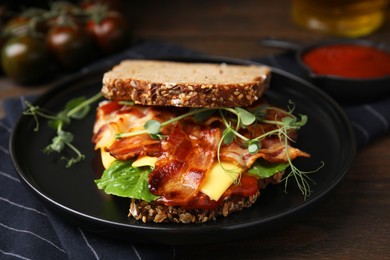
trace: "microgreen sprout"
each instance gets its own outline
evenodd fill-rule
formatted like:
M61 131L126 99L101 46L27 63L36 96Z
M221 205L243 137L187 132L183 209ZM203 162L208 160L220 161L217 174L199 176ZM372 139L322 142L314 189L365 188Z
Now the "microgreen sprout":
M315 183L313 179L310 178L309 174L312 173L316 172L322 168L325 165L323 161L322 161L320 166L316 169L311 171L303 171L297 168L292 162L288 152L289 147L287 143L287 138L285 139L286 145L286 149L287 159L290 167L290 171L287 174L282 180L283 182L284 180L284 187L286 193L287 191L288 182L289 178L293 177L299 189L304 197L305 201L308 197L310 197L312 190L311 191L311 186L309 182Z
M222 135L222 136L218 144L217 155L217 159L219 164L224 171L228 174L229 174L232 179L235 180L235 184L238 184L241 176L238 168L226 169L221 162L220 154L220 150L222 145L222 143L229 144L234 140L232 139L230 143L227 143L226 139L235 138L234 137L232 134L233 133L229 131L229 128L226 128Z
M98 100L103 96L99 93L88 99L81 97L75 98L67 102L63 110L55 114L46 111L38 106L34 106L26 100L25 102L27 109L23 113L23 115L30 115L34 117L35 123L34 131L39 131L39 117L46 119L48 122L49 127L56 129L56 136L52 137L52 142L42 150L47 154L54 152L61 153L67 146L76 155L70 158L63 157L61 158L67 161L66 167L70 167L74 164L84 159L85 156L72 144L74 137L74 135L70 132L62 130L66 126L70 124L72 119L79 120L85 118L90 109L90 105Z

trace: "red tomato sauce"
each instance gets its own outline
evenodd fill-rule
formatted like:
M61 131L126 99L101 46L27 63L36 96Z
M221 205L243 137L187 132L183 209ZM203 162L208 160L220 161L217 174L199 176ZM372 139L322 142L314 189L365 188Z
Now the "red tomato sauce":
M372 47L348 44L342 44L338 45L333 45L325 46L313 49L304 54L303 59L304 63L309 66L314 73L321 75L332 75L353 78L370 78L381 77L390 75L390 53Z

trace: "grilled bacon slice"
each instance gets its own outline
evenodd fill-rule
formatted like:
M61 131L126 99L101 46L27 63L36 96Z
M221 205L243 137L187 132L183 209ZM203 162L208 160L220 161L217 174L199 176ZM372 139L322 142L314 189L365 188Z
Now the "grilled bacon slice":
M285 143L280 140L274 144L266 149L260 149L257 153L253 154L249 153L248 149L240 146L236 143L232 143L229 145L222 147L220 153L220 157L222 161L229 161L236 164L245 169L249 169L257 159L262 158L270 162L278 163L279 162L287 162L287 151L290 159L293 160L298 157L310 157L310 155L300 150L289 145L286 147Z
M123 138L115 141L110 147L105 150L111 153L109 154L119 160L127 160L131 159L140 155L157 156L161 155L161 141L153 139L148 135L143 134L145 135L141 135Z
M194 124L185 127L192 130L191 135L184 131L182 127L178 124L166 140L162 142L163 151L162 155L157 162L154 169L149 175L149 189L155 195L161 196L161 200L166 204L171 205L187 205L190 200L199 193L200 185L208 170L214 164L218 143L221 137L220 130L216 128L204 127Z

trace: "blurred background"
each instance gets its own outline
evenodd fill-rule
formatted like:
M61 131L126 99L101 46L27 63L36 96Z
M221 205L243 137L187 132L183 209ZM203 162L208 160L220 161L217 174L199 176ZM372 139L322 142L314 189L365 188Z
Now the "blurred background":
M332 33L305 29L301 24L310 23L305 15L305 1L297 1L300 7L293 9L293 0L249 0L243 1L221 0L210 1L202 0L189 0L185 1L175 0L158 1L154 0L141 1L97 0L95 1L68 1L74 4L84 6L96 3L107 4L113 9L122 13L128 23L131 40L148 39L155 39L167 41L208 53L218 55L226 55L243 58L247 58L275 53L281 50L265 48L259 45L259 39L263 37L271 37L290 40L306 44L312 43L333 37L341 37ZM1 12L3 26L10 17L32 6L47 9L54 3L59 1L28 0L22 1L13 1L9 0L4 2ZM390 43L390 19L385 19L382 25L380 17L375 19L381 26L373 28L374 35L370 30L360 36L373 41L386 39ZM356 0L333 1L327 0L326 3L361 2L358 12L371 11L372 7L378 6L385 16L389 17L389 9L385 7L387 0L370 0L366 1ZM258 27L257 32L244 29ZM335 18L328 15L328 19L335 20ZM240 42L240 48L237 47L238 38ZM371 19L364 15L363 20ZM268 14L264 18L264 9ZM263 6L263 10L259 10L259 6ZM308 2L322 2L309 0ZM284 30L277 30L280 26ZM261 1L264 5L258 5ZM336 9L336 13L342 11ZM348 10L349 14L354 11Z

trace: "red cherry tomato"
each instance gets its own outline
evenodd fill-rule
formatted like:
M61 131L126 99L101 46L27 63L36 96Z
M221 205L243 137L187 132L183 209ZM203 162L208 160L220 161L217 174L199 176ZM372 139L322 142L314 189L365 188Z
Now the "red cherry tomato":
M103 53L108 54L116 52L125 48L129 43L128 25L124 17L120 14L116 12L110 11L101 19L97 20L92 18L87 21L86 28L89 33L95 40L99 48Z
M60 26L58 25L51 28L48 33L47 38L47 44L48 48L53 55L56 59L61 64L64 69L69 70L73 70L77 69L90 62L96 57L96 53L93 41L91 37L83 29L78 26Z

